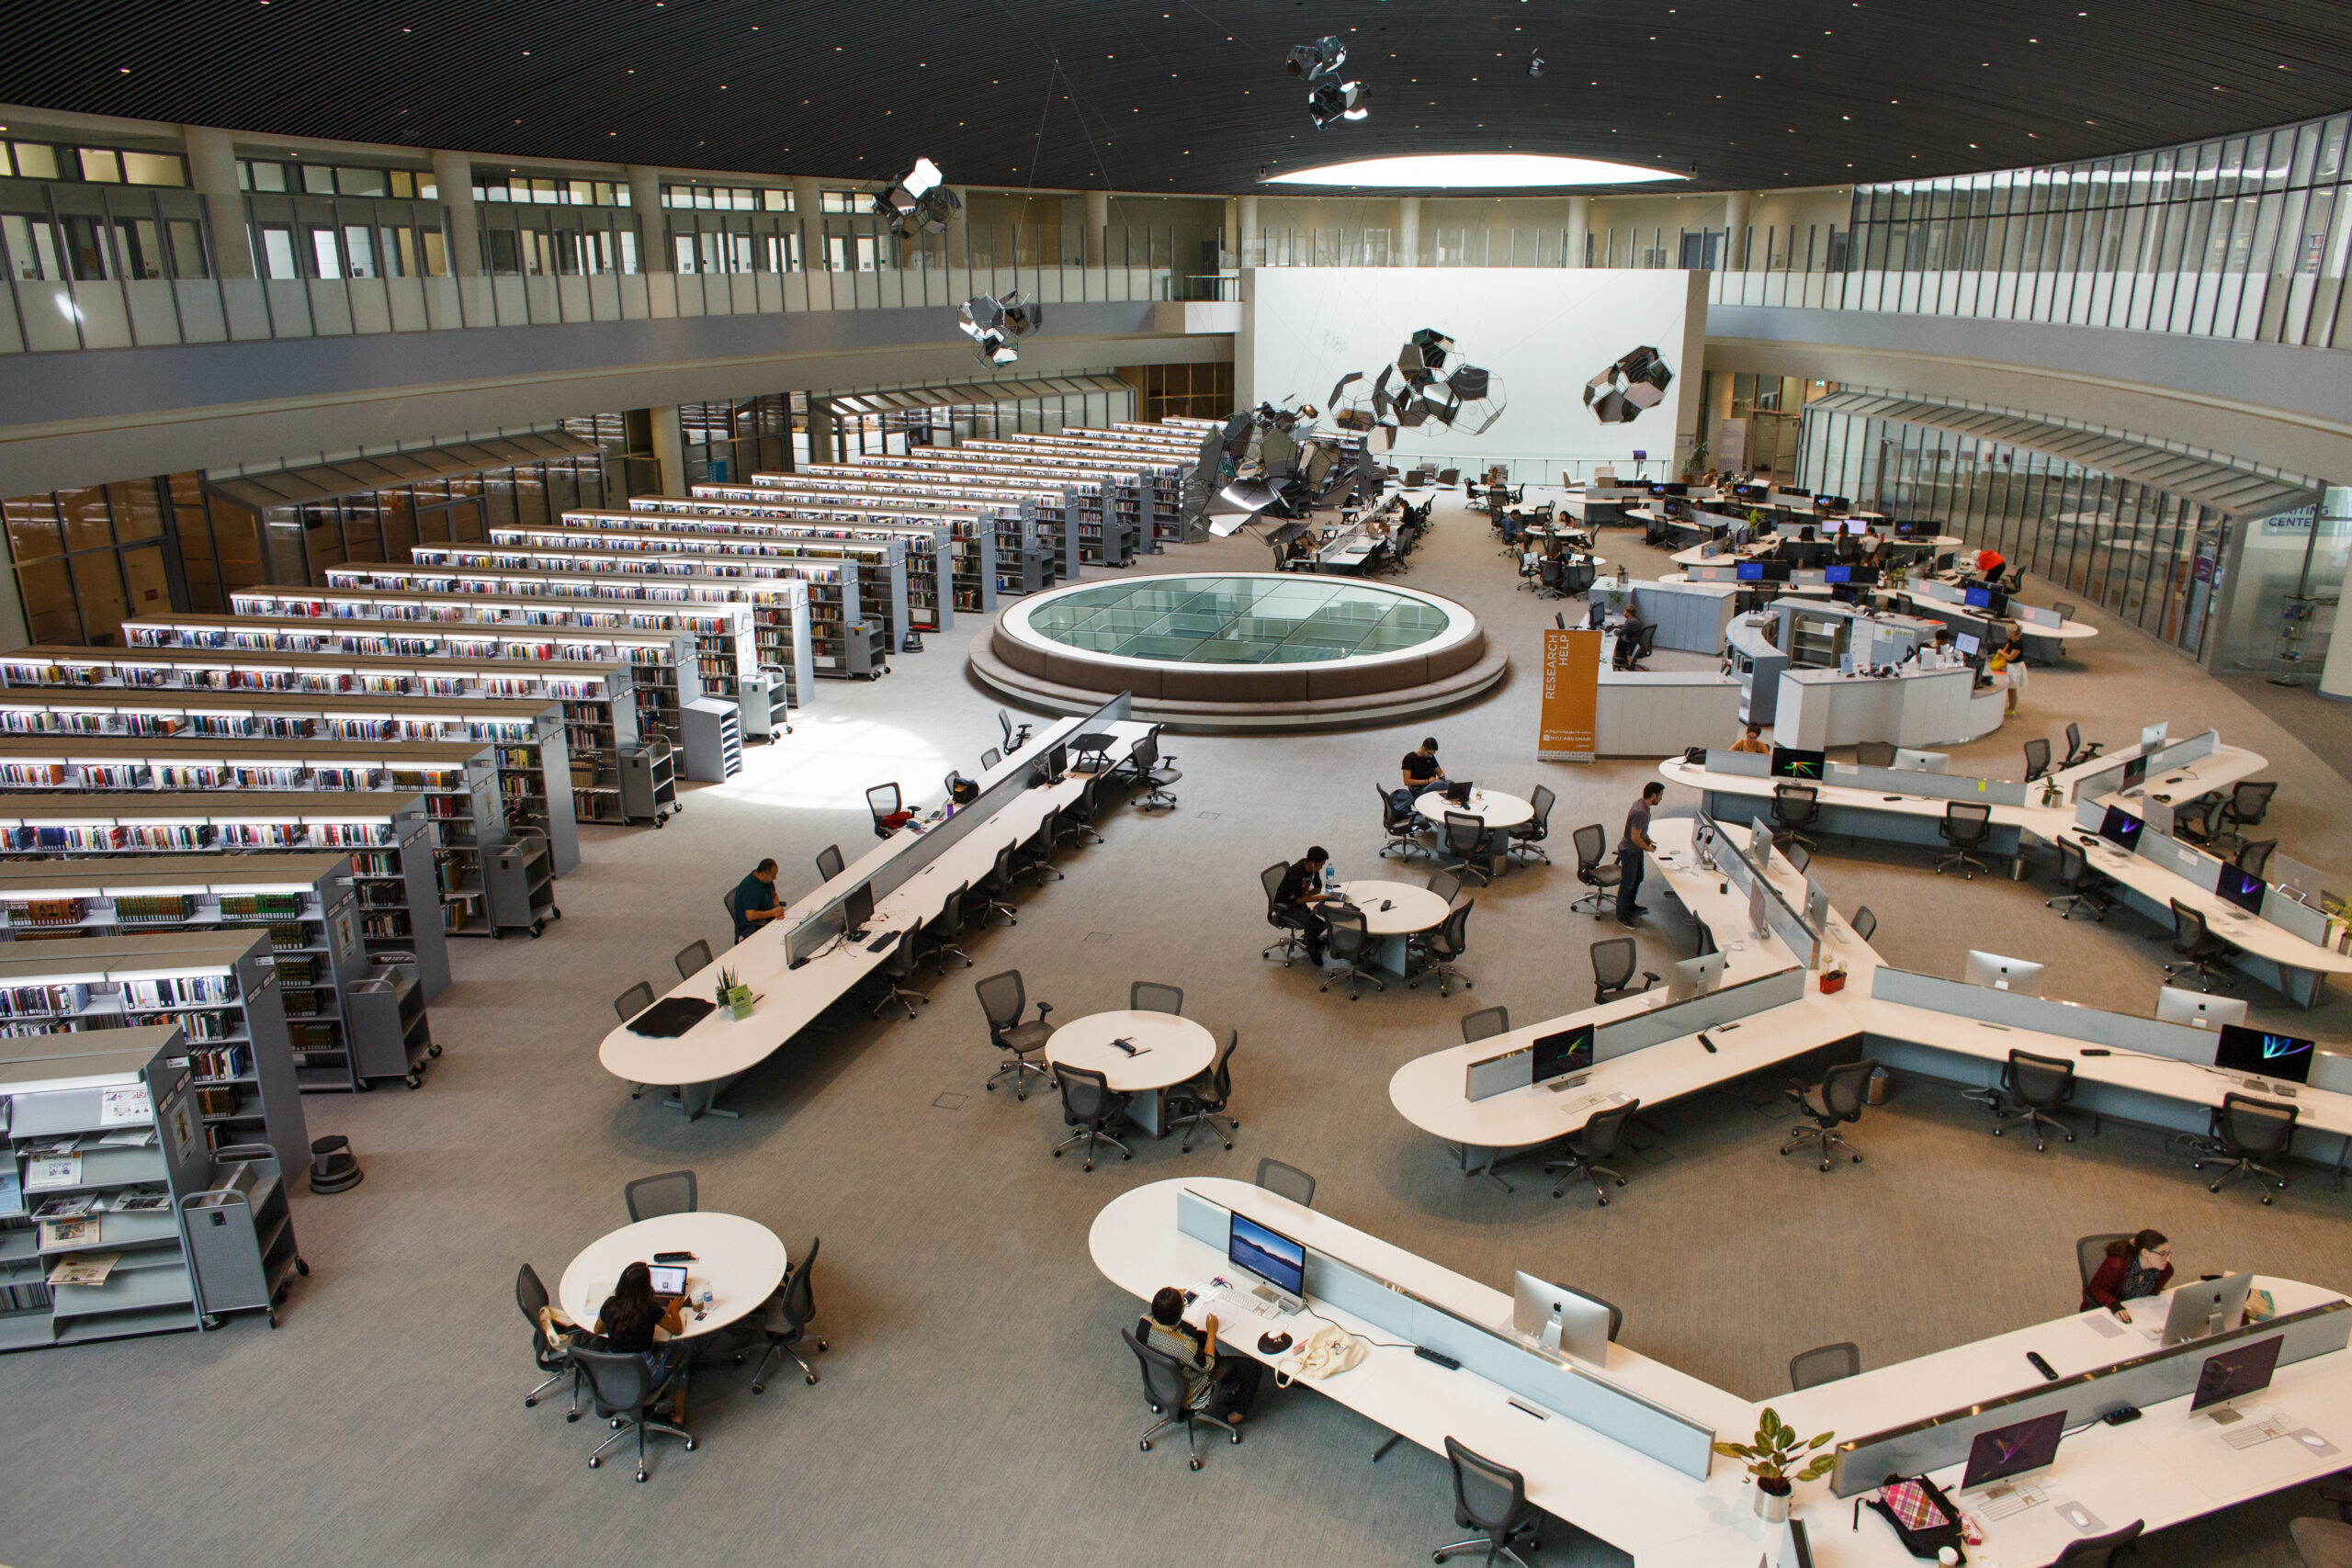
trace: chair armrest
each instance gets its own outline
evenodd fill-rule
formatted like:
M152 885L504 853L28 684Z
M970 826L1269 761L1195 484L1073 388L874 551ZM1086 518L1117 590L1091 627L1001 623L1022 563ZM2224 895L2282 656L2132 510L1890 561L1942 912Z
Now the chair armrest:
M1654 973L1644 971L1643 976L1645 982L1643 989L1646 990L1657 983L1660 976Z
M1037 1003L1038 1016L1037 1021L1043 1022L1053 1009L1053 1004L1042 1001Z
M2320 1497L2336 1507L2340 1518L2344 1523L2352 1524L2352 1490L2345 1487L2322 1484L2317 1488Z

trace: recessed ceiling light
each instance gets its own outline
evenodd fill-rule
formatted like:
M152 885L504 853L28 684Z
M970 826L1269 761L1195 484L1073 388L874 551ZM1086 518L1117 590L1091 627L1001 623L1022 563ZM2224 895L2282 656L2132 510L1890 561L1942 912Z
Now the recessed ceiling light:
M1686 179L1685 175L1592 159L1520 153L1481 153L1477 154L1425 154L1369 159L1321 166L1272 176L1266 183L1314 186L1351 186L1394 188L1532 188L1639 184Z

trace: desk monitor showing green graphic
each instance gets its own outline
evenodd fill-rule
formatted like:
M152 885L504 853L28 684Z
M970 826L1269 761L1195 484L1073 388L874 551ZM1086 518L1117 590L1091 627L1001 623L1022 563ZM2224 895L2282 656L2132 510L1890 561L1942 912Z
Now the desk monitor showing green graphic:
M2307 1083L2315 1048L2315 1041L2233 1024L2221 1027L2214 1066L2224 1070L2250 1073L2295 1083Z
M1814 783L1820 783L1826 777L1826 755L1825 750L1787 748L1777 746L1772 747L1770 761L1770 776L1774 778Z

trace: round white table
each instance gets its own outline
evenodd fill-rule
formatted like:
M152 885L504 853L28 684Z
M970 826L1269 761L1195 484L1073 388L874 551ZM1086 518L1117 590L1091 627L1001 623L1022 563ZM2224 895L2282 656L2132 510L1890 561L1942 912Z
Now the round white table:
M785 1246L772 1230L749 1219L719 1213L694 1212L657 1216L622 1227L589 1245L568 1264L557 1289L557 1302L566 1314L583 1326L592 1325L620 1274L631 1262L652 1262L656 1252L690 1251L697 1256L688 1266L688 1293L698 1299L707 1285L714 1299L699 1318L689 1314L682 1337L695 1337L721 1329L757 1310L781 1283L788 1266Z
M1491 874L1500 874L1507 867L1508 829L1533 819L1534 809L1528 799L1483 789L1475 789L1466 806L1453 806L1440 787L1419 796L1415 803L1416 813L1443 831L1445 815L1449 810L1480 817L1487 828L1487 848Z
M1121 1010L1092 1014L1056 1026L1044 1052L1049 1062L1102 1073L1112 1091L1127 1097L1128 1116L1154 1136L1163 1133L1163 1090L1198 1076L1214 1063L1217 1043L1208 1029L1179 1015L1148 1010ZM1138 1052L1132 1056L1111 1043L1125 1037Z
M1404 975L1408 937L1434 929L1444 921L1451 907L1447 900L1421 885L1366 879L1341 884L1347 901L1363 913L1368 934L1378 942L1376 963L1393 974Z

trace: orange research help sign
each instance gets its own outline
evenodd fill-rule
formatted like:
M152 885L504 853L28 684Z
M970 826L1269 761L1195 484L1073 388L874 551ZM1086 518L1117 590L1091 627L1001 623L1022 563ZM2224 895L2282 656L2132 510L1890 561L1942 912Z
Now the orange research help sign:
M1538 760L1593 761L1596 751L1597 694L1603 634L1598 630L1544 630L1544 647Z

